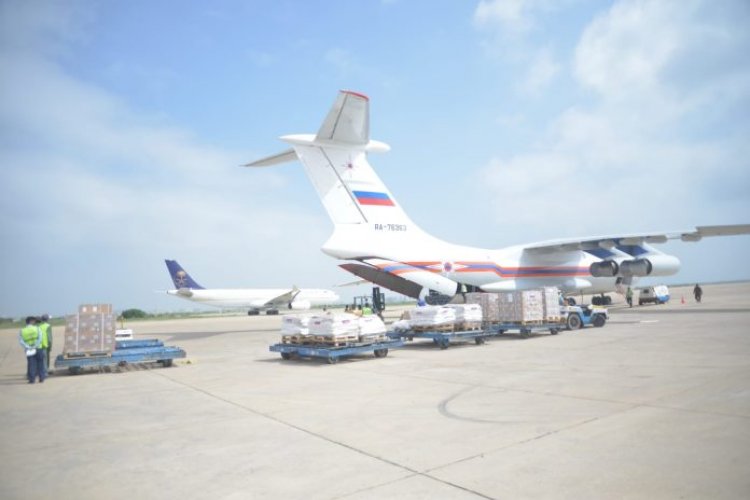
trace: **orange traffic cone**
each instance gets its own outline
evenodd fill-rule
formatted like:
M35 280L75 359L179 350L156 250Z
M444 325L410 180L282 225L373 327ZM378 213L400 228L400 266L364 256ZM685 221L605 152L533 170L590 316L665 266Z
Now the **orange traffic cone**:
M681 296L681 304L685 304L685 301L684 296L685 295Z

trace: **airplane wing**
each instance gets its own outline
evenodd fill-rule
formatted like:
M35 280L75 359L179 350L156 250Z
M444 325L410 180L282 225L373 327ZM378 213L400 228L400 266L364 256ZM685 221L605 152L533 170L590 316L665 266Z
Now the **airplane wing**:
M295 285L291 290L267 301L263 306L276 307L285 307L294 300L296 296L301 292Z
M683 241L700 241L703 237L724 236L750 234L750 224L740 224L736 225L698 226L693 230L683 231L626 234L581 238L575 238L554 240L526 245L522 245L525 251L534 254L539 254L580 250L611 249L618 246L641 245L645 243L664 243L671 239L679 239Z

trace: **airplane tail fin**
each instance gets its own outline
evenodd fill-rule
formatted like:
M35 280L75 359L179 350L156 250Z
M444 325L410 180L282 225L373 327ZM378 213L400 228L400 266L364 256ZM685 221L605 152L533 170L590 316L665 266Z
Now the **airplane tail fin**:
M341 91L316 134L284 135L280 138L294 149L244 165L255 167L275 165L297 158L301 161L328 214L335 226L334 235L324 247L324 251L339 258L350 258L356 256L358 250L341 248L340 243L372 238L374 232L381 240L399 237L401 241L422 232L409 218L367 161L367 152L387 152L391 147L369 138L369 97L350 91ZM373 245L359 245L371 249Z
M171 260L165 259L165 262L176 289L205 289L203 287L193 280L191 276L180 266L176 260Z

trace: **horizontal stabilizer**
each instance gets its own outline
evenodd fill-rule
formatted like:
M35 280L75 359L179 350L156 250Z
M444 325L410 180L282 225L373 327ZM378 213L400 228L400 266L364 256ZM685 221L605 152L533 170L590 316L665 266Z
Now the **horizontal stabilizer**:
M289 149L280 153L251 162L243 165L245 167L264 167L276 165L286 163L297 159L297 155L294 149Z

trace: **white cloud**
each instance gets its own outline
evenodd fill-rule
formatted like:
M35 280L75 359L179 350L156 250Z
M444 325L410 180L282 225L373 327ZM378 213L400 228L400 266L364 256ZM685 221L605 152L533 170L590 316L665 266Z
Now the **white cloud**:
M138 113L114 95L70 75L38 39L50 32L53 19L42 15L44 22L26 23L43 32L36 39L24 31L16 41L6 32L0 51L0 66L7 69L0 84L0 126L4 140L0 146L0 226L2 233L17 244L5 247L1 261L4 283L0 291L0 302L7 311L32 311L41 304L68 302L64 309L55 305L57 314L73 308L80 301L98 300L115 302L117 306L150 306L155 300L150 291L169 284L162 258L179 258L188 266L213 261L215 286L282 286L294 283L275 283L279 267L296 276L299 286L320 286L318 279L337 270L314 245L290 245L288 241L323 242L331 229L322 212L312 215L288 202L284 194L287 181L278 169L242 169L237 165L255 156L249 151L228 151L203 144L190 133L160 119ZM176 309L183 305L165 297L163 303ZM22 282L47 284L51 286L13 286Z
M531 94L536 94L548 86L561 71L561 64L555 61L549 49L539 49L531 63L521 89L521 91Z
M750 128L747 113L736 112L750 103L750 68L746 54L750 52L750 38L747 33L748 9L741 5L716 14L712 3L620 1L594 19L583 33L575 52L575 73L582 92L595 104L572 106L551 120L533 151L492 159L480 174L480 184L493 187L490 196L496 202L496 217L517 231L527 232L532 223L539 233L552 233L558 222L551 215L563 210L576 218L576 226L565 230L569 235L608 232L614 215L621 217L616 226L624 230L666 229L688 227L693 224L743 222L750 210L750 199L740 193L750 191L750 176L745 159L750 151L746 138ZM507 214L516 206L525 207L509 218Z

